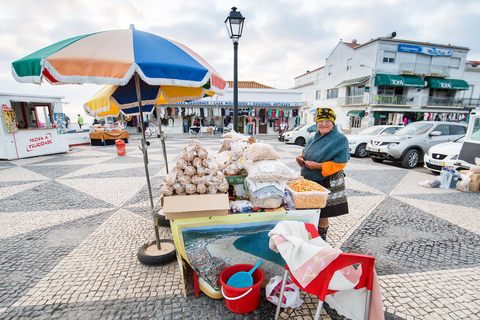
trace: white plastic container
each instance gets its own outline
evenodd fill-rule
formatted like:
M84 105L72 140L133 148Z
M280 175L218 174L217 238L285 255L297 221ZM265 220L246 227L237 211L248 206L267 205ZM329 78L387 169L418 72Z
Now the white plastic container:
M325 191L323 192L319 191L297 192L293 190L286 184L286 190L290 193L295 204L296 209L309 209L324 208L326 205L327 198L330 191L324 187Z

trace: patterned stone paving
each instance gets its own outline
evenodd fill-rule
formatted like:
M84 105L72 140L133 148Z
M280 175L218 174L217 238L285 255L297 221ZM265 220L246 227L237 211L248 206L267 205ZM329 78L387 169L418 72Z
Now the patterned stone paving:
M0 161L0 319L272 319L276 308L263 297L257 310L247 315L232 314L221 300L214 300L201 293L197 299L193 295L193 275L187 270L187 299L184 299L179 265L175 261L159 267L150 267L140 264L136 257L139 247L154 239L153 224L151 216L142 154L139 149L139 136L134 135L126 146L127 156L117 157L115 146L76 146L69 153L11 161ZM351 158L345 171L350 214L332 219L327 241L343 251L375 255L386 319L480 319L480 193L463 193L453 190L421 188L417 182L434 179L433 175L421 168L406 170L394 164L378 164L366 159ZM150 139L149 168L155 204L159 200L158 186L166 172L160 140ZM300 308L282 310L281 319L313 319L318 299L302 292L305 303ZM301 151L301 147L283 144L272 137L266 139L281 155L284 163L297 170L294 159ZM189 140L185 135L166 139L169 167L174 163ZM220 137L199 139L202 145L216 152L220 147ZM322 310L322 319L341 319L327 305L328 313ZM169 228L160 227L160 238L172 239Z

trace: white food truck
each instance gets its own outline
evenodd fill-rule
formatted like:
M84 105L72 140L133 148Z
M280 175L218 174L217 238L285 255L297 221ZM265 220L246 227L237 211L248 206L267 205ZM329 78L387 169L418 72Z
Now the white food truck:
M67 137L67 131L63 113L62 102L63 97L22 94L0 93L0 104L2 108L0 116L0 159L11 160L44 155L68 152L69 148L69 143Z

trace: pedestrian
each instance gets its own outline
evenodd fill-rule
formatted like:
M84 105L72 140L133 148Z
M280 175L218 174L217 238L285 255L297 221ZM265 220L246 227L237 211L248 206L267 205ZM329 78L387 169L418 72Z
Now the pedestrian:
M68 128L68 126L70 122L70 118L65 114L62 115L64 115L64 119L66 128Z
M83 120L84 121L82 117L81 118L80 114L78 114L78 119L77 117L78 124L80 129L82 129L82 125L84 124Z
M319 221L318 230L321 237L325 240L329 225L328 218L341 215L348 213L348 205L346 196L344 174L343 170L347 162L350 158L348 141L344 134L338 131L335 125L336 116L333 110L329 108L318 108L316 116L317 132L308 142L301 155L295 159L301 168L301 175L306 179L311 180L321 185L331 191L328 195L326 207L321 209L321 216Z
M190 132L188 130L188 119L185 117L183 120L183 122L185 133L186 133Z

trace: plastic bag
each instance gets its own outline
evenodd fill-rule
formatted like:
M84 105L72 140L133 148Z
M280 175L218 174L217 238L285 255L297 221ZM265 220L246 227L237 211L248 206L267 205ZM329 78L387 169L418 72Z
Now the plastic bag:
M240 213L249 212L253 209L253 205L250 201L246 200L238 200L236 201L232 201L230 204L230 208L232 211Z
M289 276L286 281L283 298L281 305L282 308L296 308L303 304L303 301L300 297L300 291L298 287L292 281ZM266 296L267 300L271 302L275 305L278 305L281 289L283 278L279 276L274 276L269 282L266 286Z
M262 160L254 162L250 160L247 160L242 163L244 167L248 173L248 178L252 180L268 181L291 180L297 180L302 178L300 174L294 170L288 167L279 160Z
M271 159L269 160L279 159L281 158L279 154L275 151L273 147L265 143L254 143L247 148L245 152L245 159L255 161L264 160Z
M457 182L456 187L456 189L460 191L467 192L469 191L469 183L471 182L471 178L470 178L473 173L470 170L466 175L461 173L460 178Z
M433 180L426 180L422 182L418 182L418 185L423 187L430 188L436 188L440 187L441 182L440 179L441 178L437 178Z

